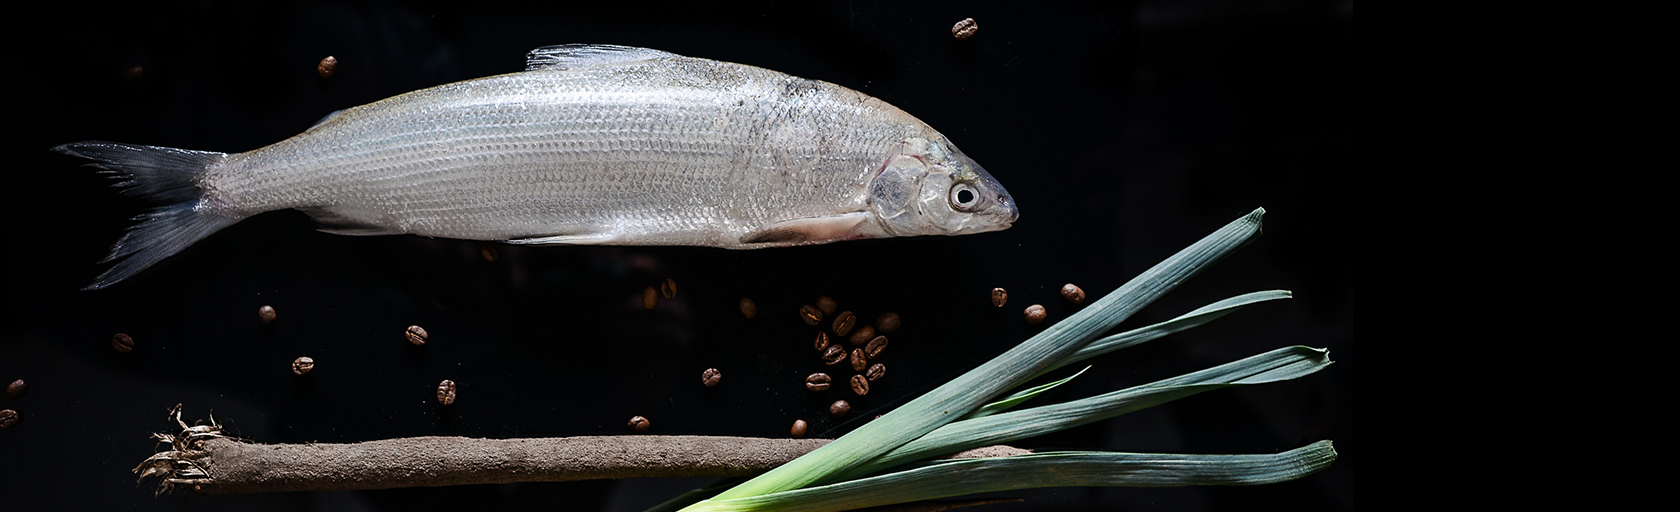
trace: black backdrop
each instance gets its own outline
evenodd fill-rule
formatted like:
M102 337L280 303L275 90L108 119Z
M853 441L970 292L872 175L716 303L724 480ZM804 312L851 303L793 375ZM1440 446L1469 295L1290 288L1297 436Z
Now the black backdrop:
M801 377L819 368L794 310L824 293L868 318L891 309L905 319L888 358L889 374L852 414L866 419L973 366L1039 330L1020 321L1022 306L1043 302L1055 321L1072 310L1055 297L1060 284L1076 281L1095 297L1252 208L1268 208L1266 235L1144 311L1127 326L1159 321L1239 292L1294 289L1297 299L1255 306L1200 329L1098 359L1090 373L1048 396L1063 401L1196 370L1290 344L1329 347L1338 365L1298 382L1208 393L1154 409L1015 444L1030 448L1211 453L1274 452L1334 439L1343 457L1329 470L1294 482L1257 488L1053 489L1001 493L1028 500L994 510L1235 509L1241 507L1351 509L1353 463L1362 456L1352 430L1354 220L1384 206L1354 201L1352 153L1352 3L1235 0L1206 2L768 3L727 6L493 1L420 3L194 2L99 7L63 2L16 24L45 34L24 42L8 70L17 117L12 118L6 335L0 337L0 380L28 379L29 395L3 404L24 413L22 424L0 432L0 479L17 509L316 510L508 509L639 510L705 480L643 480L224 497L154 496L128 470L154 451L147 434L169 428L164 411L183 402L189 419L213 415L238 435L264 442L347 442L421 435L512 437L621 434L633 414L651 418L655 433L782 436L797 417L830 437L848 428L823 414L829 400L803 391ZM1009 231L974 236L882 240L753 252L692 248L496 247L498 260L484 261L481 242L414 237L344 237L318 233L302 213L276 212L248 219L108 291L79 292L103 267L94 265L142 207L49 146L79 140L107 140L230 152L250 150L295 135L329 112L428 86L519 70L531 47L572 42L625 44L754 65L851 87L895 104L943 132L1000 180L1021 204L1021 220ZM639 290L668 277L680 284L679 298L644 311ZM440 409L431 390L445 377L461 384L458 404ZM401 331L410 323L426 326L433 341L422 349L404 344ZM955 42L948 28L965 16L979 20L975 39ZM113 332L131 333L140 348L120 355L108 345ZM287 366L299 354L318 360L316 372L300 379ZM740 296L756 298L762 316L748 322L735 310ZM319 79L314 64L328 54L341 62L336 77ZM724 370L723 386L705 390L698 376L708 366ZM1011 290L1009 307L993 309L986 298L994 285ZM278 308L280 320L265 329L254 313L264 303Z

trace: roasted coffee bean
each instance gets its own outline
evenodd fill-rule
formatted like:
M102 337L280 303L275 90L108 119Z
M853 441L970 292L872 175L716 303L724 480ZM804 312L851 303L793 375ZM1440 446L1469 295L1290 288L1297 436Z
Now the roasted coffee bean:
M803 305L800 310L800 317L808 326L816 326L820 324L823 318L823 313L815 307L810 305Z
M847 351L841 345L835 344L825 349L821 356L825 364L832 366L846 361L848 357Z
M864 349L860 348L854 348L850 353L849 358L852 369L857 372L861 372L866 369L868 364Z
M956 23L951 30L954 37L959 40L966 40L974 36L978 29L977 23L971 18L967 18Z
M832 343L832 339L826 331L819 331L813 343L815 349L820 352L825 351Z
M436 393L439 404L446 406L452 405L455 402L457 394L457 385L451 380L446 379L441 381L437 387Z
M991 292L991 303L996 307L1002 308L1007 302L1008 295L1005 289L1001 288L994 288Z
M842 417L849 413L851 406L846 400L837 400L830 405L830 414L835 417Z
M143 67L139 66L132 66L124 70L124 79L129 82L137 82L143 79L145 75L145 71Z
M1061 288L1060 293L1063 299L1071 304L1078 305L1084 301L1086 296L1084 291L1080 288L1072 283L1068 283Z
M405 331L405 338L412 344L416 346L424 346L428 339L428 334L425 329L417 325L410 325Z
M828 390L831 386L832 379L825 373L814 373L807 377L805 385L809 391L819 392Z
M816 307L826 315L829 314L833 314L837 308L837 303L830 297L826 295L822 295L817 298Z
M9 428L21 421L21 415L16 411L12 409L0 410L0 428Z
M752 299L744 297L739 302L739 307L741 312L746 319L751 319L755 317L758 311L756 304Z
M795 438L802 438L806 435L808 428L807 423L803 420L796 420L793 424L790 430L791 436Z
M856 318L854 314L850 311L844 311L835 317L832 327L835 334L839 336L847 336L852 330L855 324Z
M1043 306L1034 303L1025 309L1024 314L1025 321L1029 324L1038 324L1045 320L1047 316L1047 312Z
M876 329L882 334L889 334L898 330L901 326L901 320L898 314L892 312L888 312L880 316L875 323Z
M640 416L635 416L629 420L629 428L635 433L644 434L650 431L651 426L650 422L647 418Z
M485 261L493 263L498 260L498 251L494 246L486 244L481 247L481 256Z
M298 375L303 375L312 371L315 366L315 361L310 357L306 356L302 356L297 358L293 361L291 366L294 373Z
M642 299L642 303L646 309L652 310L659 304L659 291L653 286L647 286L644 290Z
M884 376L885 372L884 364L876 363L867 368L865 375L869 381L875 381Z
M677 289L675 281L668 277L662 284L660 290L662 296L667 299L672 299L676 297Z
M885 336L877 336L869 341L863 349L865 356L869 359L878 359L887 347L889 339Z
M859 396L864 396L868 394L869 390L869 380L863 375L854 375L850 380L850 385L853 392Z
M20 399L27 391L28 385L23 379L16 379L7 386L6 391L7 396L12 399Z
M330 78L335 73L338 62L336 58L332 56L328 56L319 61L317 68L318 75L322 78Z
M703 384L707 387L715 387L721 382L721 372L714 368L709 368L703 371L702 377Z
M124 333L116 333L112 339L112 347L119 352L126 353L133 350L135 343L133 339L128 335Z
M856 346L862 346L877 335L874 327L866 325L858 328L853 332L849 339L851 345Z
M274 323L277 318L277 312L272 306L266 305L262 305L258 311L259 319L263 325L269 325Z

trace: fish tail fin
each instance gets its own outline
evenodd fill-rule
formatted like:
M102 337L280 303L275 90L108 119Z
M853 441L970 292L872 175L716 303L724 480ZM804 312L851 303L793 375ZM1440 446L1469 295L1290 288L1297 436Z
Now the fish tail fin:
M52 151L95 161L87 165L119 179L117 185L126 194L160 205L135 218L139 222L128 230L112 247L111 254L99 263L116 262L84 290L101 289L132 276L217 231L239 221L245 217L214 214L204 207L203 189L198 184L209 166L223 160L228 154L149 146L95 141L65 144L55 147Z

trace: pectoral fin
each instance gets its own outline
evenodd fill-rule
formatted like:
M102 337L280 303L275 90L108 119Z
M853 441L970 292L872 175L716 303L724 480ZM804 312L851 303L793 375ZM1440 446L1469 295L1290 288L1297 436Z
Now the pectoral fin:
M797 219L779 222L762 227L747 234L740 239L741 244L749 244L792 245L818 243L855 238L861 233L859 228L864 226L870 214L862 211L840 215Z

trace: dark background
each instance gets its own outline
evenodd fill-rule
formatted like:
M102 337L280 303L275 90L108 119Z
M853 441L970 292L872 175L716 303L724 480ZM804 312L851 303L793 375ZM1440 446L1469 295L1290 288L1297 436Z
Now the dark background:
M15 24L38 33L11 62L15 117L10 145L7 333L0 337L0 382L24 377L32 388L22 400L5 400L25 421L0 433L0 481L10 510L120 509L199 510L640 510L705 480L638 480L220 497L154 496L129 470L155 450L148 434L172 428L164 413L181 402L189 419L214 416L239 436L270 443L347 442L424 435L527 437L625 433L628 417L646 415L658 434L785 436L794 418L831 437L847 429L823 412L839 391L816 397L802 389L801 377L820 368L795 309L824 293L868 319L890 309L905 319L886 358L889 373L851 414L867 419L986 360L1041 329L1021 322L1022 307L1042 302L1055 322L1074 310L1055 296L1061 283L1077 282L1094 298L1256 206L1267 208L1266 235L1137 315L1127 326L1160 321L1224 297L1261 289L1291 289L1297 299L1254 306L1207 326L1094 360L1092 371L1040 400L1069 400L1204 368L1291 344L1330 348L1337 365L1300 381L1207 393L1153 409L1013 444L1029 448L1208 453L1270 453L1332 438L1342 456L1330 469L1297 481L1261 487L1149 489L1061 488L1000 493L1028 500L991 510L1352 509L1352 470L1362 451L1353 434L1353 220L1382 206L1356 203L1352 188L1352 2L1222 0L1209 2L989 2L964 5L876 2L672 6L626 2L436 2L432 3L192 2L94 7L63 1ZM1007 187L1020 204L1022 218L1011 230L975 236L893 239L744 253L702 248L496 247L495 263L480 257L485 243L415 237L344 237L318 233L300 212L276 212L250 218L108 291L78 291L104 268L95 264L145 205L120 195L104 177L46 149L68 141L105 140L228 152L247 151L295 135L329 112L425 87L519 70L532 47L576 42L634 45L763 67L851 87L890 102L942 131ZM679 283L679 297L649 312L640 306L640 290L669 277ZM460 383L458 404L436 405L432 389L446 377ZM965 16L979 21L975 39L956 42L948 29ZM411 348L401 334L412 323L430 330L431 344ZM288 363L300 354L316 358L315 373L294 377ZM132 334L138 347L124 355L108 345L113 332ZM749 322L736 311L739 297L754 297L762 313ZM698 377L707 366L724 371L723 386L706 390ZM340 61L336 77L320 79L314 65L329 54ZM264 303L278 308L279 322L264 328L254 313ZM989 306L988 289L1001 286L1012 295L1002 310Z

